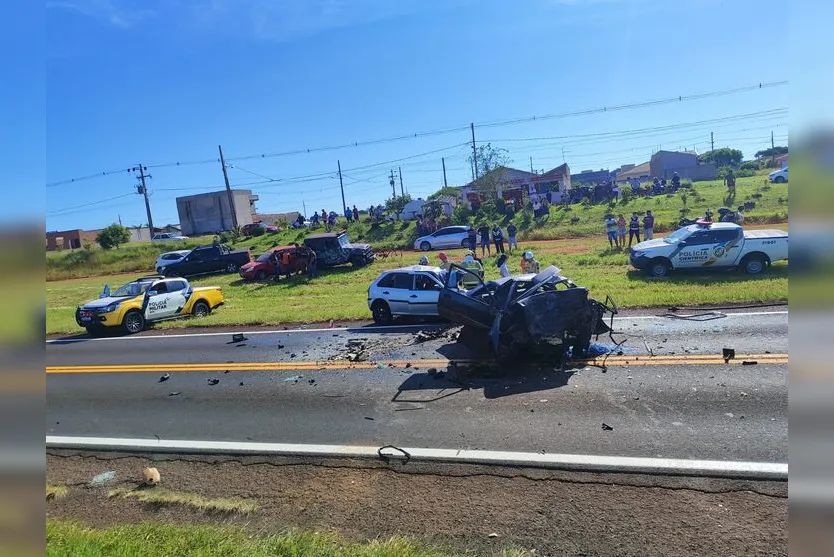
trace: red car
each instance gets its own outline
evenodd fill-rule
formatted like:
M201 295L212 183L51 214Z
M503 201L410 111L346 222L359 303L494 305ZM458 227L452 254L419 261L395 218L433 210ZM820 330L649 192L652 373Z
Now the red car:
M258 236L267 233L279 232L279 227L272 224L266 224L262 222L255 222L257 223L247 224L241 228L241 232L245 237Z
M263 253L256 259L242 266L239 271L240 276L245 280L263 280L275 275L277 268L277 263L284 260L285 256L289 258L290 273L298 273L306 271L309 259L308 248L291 246L283 246L273 248ZM282 269L282 275L288 274L286 269Z

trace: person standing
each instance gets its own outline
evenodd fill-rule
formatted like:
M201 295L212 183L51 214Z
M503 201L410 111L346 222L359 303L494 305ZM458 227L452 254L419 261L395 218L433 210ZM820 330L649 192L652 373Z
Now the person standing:
M347 206L344 209L344 215L349 224L353 219L353 213L351 209Z
M496 254L500 253L504 255L504 242L503 231L497 224L493 224L491 232L491 236L496 248Z
M628 245L630 248L632 244L632 240L636 238L636 241L639 245L640 241L640 226L639 217L636 212L633 212L629 222L629 238Z
M285 250L282 254L281 259L281 270L288 280L292 274L292 258L289 250Z
M618 217L617 224L617 231L618 243L619 247L624 248L625 244L626 231L627 223L622 213L620 213Z
M484 256L484 252L491 256L490 237L490 233L488 225L485 223L479 227L478 232L480 236L480 241L482 253L482 257Z
M644 240L649 240L653 239L654 217L652 214L651 210L647 210L647 214L643 218L643 222Z
M517 227L511 221L507 228L508 240L508 249L511 254L513 247L518 248L517 239Z
M477 248L477 232L474 227L471 226L468 228L467 235L471 252L475 252Z
M324 225L327 232L330 232L330 226L329 222L328 215L325 209L322 209L321 214L321 219Z
M610 213L605 221L607 235L610 247L612 249L615 247L620 247L617 238L617 222Z
M309 248L307 270L308 278L312 279L317 277L317 256L314 250L310 249Z
M727 188L728 194L732 195L735 194L736 184L736 179L732 170L729 170L724 180L724 184L725 184Z
M356 205L354 203L352 211L353 215L353 220L357 222L359 222L359 212Z

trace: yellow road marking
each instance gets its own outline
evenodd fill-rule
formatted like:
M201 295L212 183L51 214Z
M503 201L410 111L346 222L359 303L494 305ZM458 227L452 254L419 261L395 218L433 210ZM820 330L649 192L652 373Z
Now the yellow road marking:
M46 374L155 372L164 371L170 372L253 371L274 371L364 369L420 367L446 367L451 361L444 359L432 359L430 360L395 360L351 362L345 360L331 361L292 361L258 362L141 364L84 365L66 366L46 366ZM678 356L611 356L606 359L601 357L587 360L576 360L568 363L572 366L600 366L604 364L608 366L686 365L721 365L725 363L722 357L717 355L696 355L690 354ZM746 361L755 361L762 364L788 364L788 354L751 354L731 360L727 363L739 365ZM473 360L455 360L460 364L480 363Z

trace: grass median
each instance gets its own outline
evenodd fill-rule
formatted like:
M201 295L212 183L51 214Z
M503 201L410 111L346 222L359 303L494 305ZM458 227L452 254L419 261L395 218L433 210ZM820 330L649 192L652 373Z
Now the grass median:
M272 535L255 536L239 529L208 526L183 526L148 524L137 524L98 529L89 528L74 522L47 520L46 527L47 556L72 555L76 557L121 556L163 557L189 555L204 557L221 556L243 556L250 557L284 555L304 555L354 557L452 557L454 554L430 548L406 538L396 537L385 540L373 540L363 543L347 541L331 533L306 533L293 531ZM525 551L504 551L495 554L507 557L528 555Z
M609 294L622 308L705 305L733 303L779 302L788 300L788 264L776 264L766 273L753 277L730 271L673 273L664 279L653 279L629 267L626 252L609 249L607 241L599 237L521 243L520 249L514 252L509 261L511 272L520 272L520 254L530 248L543 266L554 264L578 284L589 288L592 296L602 299ZM202 320L186 319L156 324L160 328L174 328L194 326L275 325L365 319L371 319L367 303L367 289L372 280L383 270L417 263L420 255L414 251L376 261L363 269L346 266L325 270L321 276L313 280L298 276L276 282L244 282L237 275L227 274L195 278L192 284L222 286L226 304ZM46 282L47 334L63 334L82 332L74 320L75 306L97 297L106 282L115 287L131 279L128 274ZM498 278L493 256L484 259L487 278ZM456 261L463 257L464 249L446 251ZM438 263L437 252L428 252L433 264Z

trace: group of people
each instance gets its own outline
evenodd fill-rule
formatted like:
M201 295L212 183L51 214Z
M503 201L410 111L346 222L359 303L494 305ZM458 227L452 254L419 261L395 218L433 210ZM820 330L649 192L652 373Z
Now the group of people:
M484 268L483 261L477 257L475 250L469 250L458 266L470 272L460 273L458 284L461 288L468 289L478 286L484 277ZM521 257L520 267L522 274L538 274L542 268L531 251L524 251ZM502 252L496 259L495 263L501 277L508 277L512 274L507 265L508 255ZM437 255L440 262L439 267L446 272L452 270L453 262L445 252L441 252ZM420 259L419 264L427 266L430 264L428 257L424 255Z
M478 240L480 236L481 258L485 255L492 256L491 248L494 244L496 255L505 253L505 249L504 230L496 223L492 224L491 228L488 224L484 223L476 230L473 226L468 228L468 239L470 250L476 252ZM507 228L507 250L511 253L514 248L518 249L517 236L517 227L511 222Z
M611 248L624 248L626 239L626 230L628 230L628 247L632 247L632 243L636 238L636 243L640 243L641 239L640 232L642 227L644 240L653 240L654 218L650 209L642 219L642 223L638 213L634 211L628 223L621 212L616 220L610 213L606 218L605 223L608 240Z
M274 272L272 278L278 282L283 274L288 280L295 271L299 274L306 273L309 279L315 278L318 274L317 269L317 256L314 250L307 247L302 247L295 243L293 251L285 250L280 253L274 252L270 255L270 261L273 265Z
M346 206L344 210L344 215L349 223L354 221L359 222L359 212L356 205L353 205L352 210L350 207Z

